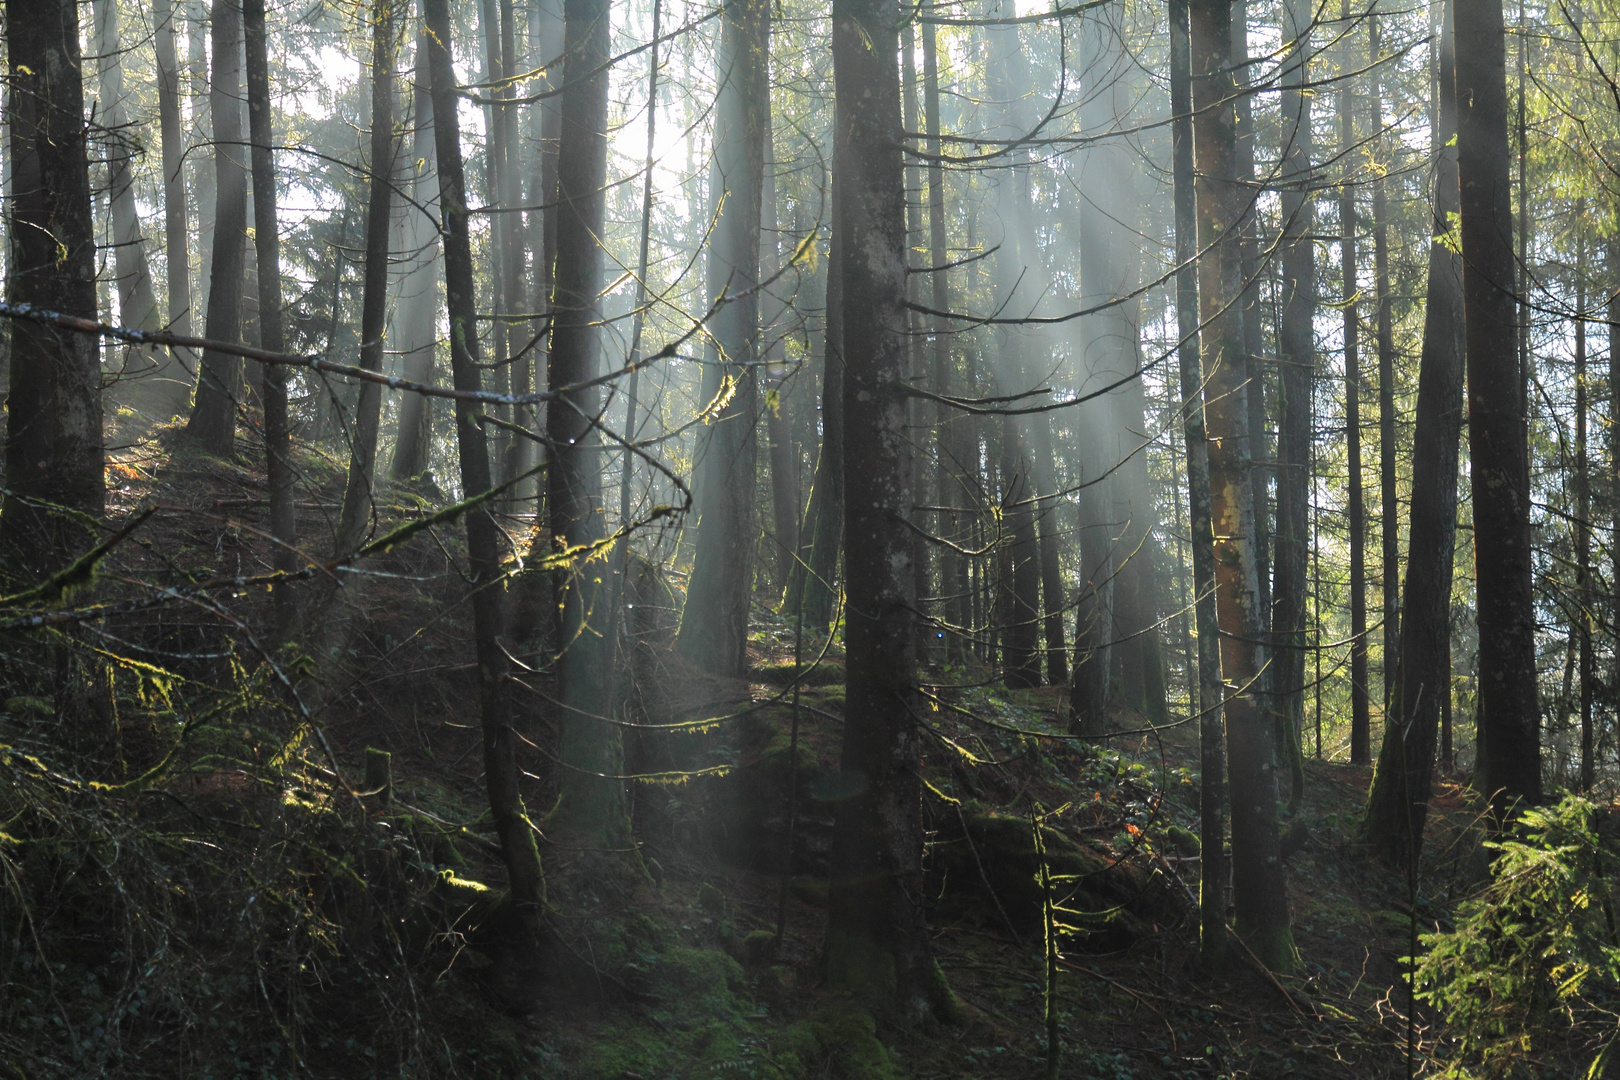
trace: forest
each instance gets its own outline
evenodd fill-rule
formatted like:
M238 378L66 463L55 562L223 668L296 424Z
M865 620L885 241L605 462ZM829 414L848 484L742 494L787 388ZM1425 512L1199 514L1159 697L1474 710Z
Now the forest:
M0 395L0 1077L86 1077L973 1078L1620 1077L1620 390L1620 4L1602 0L296 0L5 0L0 108Z

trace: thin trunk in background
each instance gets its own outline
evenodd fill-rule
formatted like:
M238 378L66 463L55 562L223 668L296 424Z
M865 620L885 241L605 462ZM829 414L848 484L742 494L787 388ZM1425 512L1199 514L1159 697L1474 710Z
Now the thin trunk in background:
M1254 92L1250 91L1251 54L1248 42L1249 0L1232 0L1231 32L1234 82L1237 90L1235 139L1237 178L1244 186L1243 219L1239 228L1243 290L1242 295L1243 343L1248 382L1248 434L1250 445L1250 481L1254 494L1255 520L1255 552L1261 629L1269 632L1272 620L1271 571L1272 537L1269 470L1265 462L1270 459L1266 425L1266 369L1262 330L1265 318L1261 305L1261 285L1268 263L1261 258L1255 179L1256 133L1253 115Z
M508 316L516 316L524 306L523 299L528 296L523 216L517 209L521 204L524 144L520 138L517 106L504 103L496 108L495 118L503 153L500 174L500 205L507 210L496 218ZM525 333L525 322L513 320L506 325L512 355L509 389L515 395L532 393L536 337ZM516 20L513 0L500 0L500 45L503 80L511 80L527 66L528 57L518 55ZM535 457L533 440L514 435L508 441L500 475L503 483L528 471ZM538 484L526 479L505 495L503 501L511 507L532 501ZM511 420L528 431L534 428L534 406L513 406ZM508 82L496 90L497 97L510 100L515 94L516 87Z
M365 234L359 367L371 371L382 371L386 341L389 270L389 250L398 141L395 137L395 71L402 0L374 0L370 10L373 35L369 190ZM375 463L383 387L374 382L362 382L350 434L350 454L347 481L333 548L339 558L358 549L373 519L374 507Z
M563 82L558 160L558 224L549 379L553 392L587 382L601 372L601 290L604 255L599 239L604 224L607 159L609 0L565 0L565 65L574 75ZM553 833L585 847L622 848L630 841L623 773L622 741L618 729L600 721L611 712L612 649L595 626L607 624L610 595L594 565L575 555L556 573L562 608L555 665L560 716L558 787L561 799L551 818ZM552 454L547 476L550 540L559 554L593 548L604 539L600 436L592 420L601 412L601 389L575 389L547 403L547 432Z
M957 549L966 545L960 514L942 508L964 505L970 491L964 479L968 453L959 434L964 426L941 406L934 411L936 459L934 499L941 509L935 519L935 533L949 541L940 548L938 592L943 596L943 618L947 625L946 658L953 663L961 663L966 655L962 630L971 623L970 599L967 562ZM946 196L944 170L941 161L941 122L936 27L926 21L922 27L924 66L924 110L928 134L929 235L928 262L932 268L932 307L941 312L950 310L949 260L945 219ZM949 396L952 384L951 337L945 316L933 317L933 351L931 380L936 394Z
M216 205L205 336L211 340L234 344L242 341L242 308L246 230L247 166L242 127L241 47L241 0L214 0L212 16L212 77L210 89L210 110L213 123ZM205 349L199 366L195 397L186 432L208 453L225 459L235 455L236 389L240 381L240 358Z
M758 258L769 91L768 65L769 9L764 0L726 0L723 8L714 155L710 201L714 208L707 267L707 306L722 304L710 321L713 362L705 367L703 400L725 399L714 420L699 436L696 459L698 510L696 550L676 647L699 668L731 679L745 676L752 570L758 414L755 362L759 344Z
M243 0L243 15L255 222L260 348L277 353L286 350L283 322L277 187L273 154L274 136L269 88L265 0ZM271 363L260 367L271 535L274 542L273 564L278 571L291 573L299 568L288 406L288 368ZM292 635L296 618L295 597L289 582L273 586L277 636L284 641Z
M193 292L192 326L205 325L210 286L217 194L215 184L216 164L211 150L212 134L210 75L206 50L210 24L210 0L185 0L188 26L187 57L189 92L191 104L191 138L188 169L191 188L191 202L196 214L197 276ZM186 402L190 403L200 360L197 356L188 371L193 381L186 388Z
M1225 701L1232 830L1232 874L1237 930L1264 965L1285 971L1295 963L1277 824L1276 728L1267 705L1269 684L1260 642L1263 623L1259 602L1255 509L1250 477L1248 381L1240 297L1243 290L1242 260L1235 232L1250 197L1237 172L1235 88L1232 76L1231 0L1194 0L1189 7L1199 230L1199 298L1206 372L1206 399L1217 609L1222 638L1222 673L1229 692Z
M1179 380L1183 413L1183 436L1186 449L1190 536L1194 577L1197 683L1194 703L1199 719L1200 792L1200 839L1203 852L1223 852L1223 857L1200 860L1200 961L1208 972L1222 967L1227 948L1225 918L1225 758L1222 683L1207 435L1198 329L1197 234L1188 0L1171 0L1169 12L1176 277L1176 310L1179 341Z
M1311 387L1316 363L1315 332L1317 285L1314 245L1314 202L1306 193L1313 169L1311 97L1305 90L1310 78L1312 9L1309 0L1289 0L1284 9L1284 37L1293 43L1281 76L1284 149L1282 208L1282 315L1279 338L1281 360L1277 487L1277 521L1272 639L1277 645L1273 661L1278 713L1278 753L1291 763L1290 817L1297 811L1303 788L1301 741L1304 715L1307 575L1312 417Z
M108 199L112 227L113 265L119 303L119 325L148 330L160 329L163 320L155 294L146 247L137 210L134 181L134 149L128 123L122 65L124 46L121 42L117 0L94 0L92 7L95 25L100 97L95 113L96 123L102 131L108 170ZM160 371L159 349L126 345L119 350L123 359L116 377L120 386L116 394L159 421L163 403L155 380Z
M1590 587L1591 536L1588 436L1587 347L1586 327L1585 236L1578 231L1576 239L1576 309L1575 332L1576 431L1575 436L1577 457L1575 483L1576 503L1575 523L1577 556L1576 597L1580 723L1580 790L1591 791L1595 778L1593 707L1594 676L1592 598ZM1577 199L1574 216L1577 230L1584 228L1586 215L1585 197Z
M1367 764L1370 760L1369 674L1366 608L1365 541L1366 530L1362 465L1360 393L1361 387L1357 258L1355 191L1347 175L1339 187L1339 223L1343 305L1343 334L1348 487L1349 581L1351 616L1351 719L1350 752L1352 764ZM1340 147L1348 171L1356 135L1354 119L1355 97L1349 81L1339 91ZM1340 19L1349 20L1349 0L1341 0Z
M442 279L436 209L438 183L435 166L432 99L428 91L427 48L419 35L416 47L412 152L410 156L412 206L408 206L404 249L407 254L407 268L399 285L395 319L403 377L422 384L433 383ZM390 473L395 483L423 475L428 472L432 427L431 399L423 395L406 393L400 398L398 424Z
M835 168L831 186L831 242L829 247L822 388L821 442L812 481L812 487L800 534L800 550L784 598L784 608L818 631L832 625L836 595L836 576L843 529L843 440L844 328L843 263L846 256L840 241L841 183Z
M165 220L165 256L168 308L167 330L188 337L193 331L191 272L189 263L188 214L184 168L185 145L181 127L180 74L176 52L175 12L171 0L154 0L154 16ZM152 414L161 421L183 413L190 396L196 354L189 350L170 350L157 356L157 370L150 379Z
M1478 773L1482 791L1489 796L1500 821L1517 802L1535 803L1541 795L1539 708L1537 686L1528 460L1516 306L1517 271L1514 248L1505 74L1505 37L1501 0L1455 0L1455 21L1461 228L1467 352L1469 437L1479 643Z
M535 951L546 936L541 923L545 899L543 872L533 828L520 793L507 652L502 640L499 531L486 503L464 514L474 589L472 595L477 677L486 784L493 823L507 870L511 895L522 932L520 943ZM424 0L426 32L420 39L427 49L435 118L435 141L443 223L447 303L451 323L450 348L454 384L458 390L481 390L471 249L469 239L448 0ZM492 488L486 437L477 417L478 403L458 399L454 406L463 491L470 496Z
M76 0L6 0L5 34L10 98L8 157L12 165L12 197L7 207L10 238L6 300L96 320L95 267L78 14ZM65 564L92 540L92 533L71 517L51 513L41 503L57 504L99 518L104 506L100 349L98 339L20 320L10 320L10 393L7 401L5 498L0 513L0 548L8 580L47 573Z
M1419 856L1432 785L1436 733L1450 708L1450 620L1458 493L1458 459L1462 417L1464 361L1462 263L1452 228L1459 205L1456 143L1457 108L1451 4L1447 2L1437 45L1440 92L1432 149L1435 165L1427 291L1412 464L1412 482L1401 650L1377 765L1368 799L1363 833L1385 863L1402 869ZM1449 766L1449 744L1443 747L1442 762Z
M772 583L778 591L786 588L798 546L798 472L791 417L787 407L790 373L784 361L782 335L787 331L787 301L782 297L783 281L770 286L762 300L763 369L770 384L765 405L769 447L773 537L769 548L774 554ZM777 192L777 170L770 117L767 109L765 141L766 166L761 210L760 279L772 280L782 268L781 230Z
M1379 374L1379 420L1381 568L1383 639L1383 704L1386 714L1393 694L1399 654L1399 508L1397 486L1398 447L1396 437L1394 305L1389 266L1388 177L1380 174L1373 183L1374 279L1376 314L1376 340ZM1381 72L1380 19L1376 11L1369 15L1370 52L1369 63ZM1381 77L1374 76L1372 96L1374 133L1383 127L1384 88Z

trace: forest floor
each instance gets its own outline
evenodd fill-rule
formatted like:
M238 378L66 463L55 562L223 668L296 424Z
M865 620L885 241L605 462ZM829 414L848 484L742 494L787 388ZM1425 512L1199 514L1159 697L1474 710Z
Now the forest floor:
M1429 861L1415 907L1406 882L1372 863L1355 836L1369 771L1308 759L1300 811L1309 837L1288 863L1298 970L1272 974L1238 950L1219 976L1196 964L1196 726L1087 743L1068 738L1063 688L1005 692L971 668L935 672L927 759L928 901L936 958L962 1009L956 1022L922 1030L886 1029L817 985L843 685L837 640L805 639L796 668L791 624L759 614L748 682L717 680L687 668L669 646L677 585L646 569L624 709L639 724L712 720L687 734L633 729L625 747L631 770L702 776L630 785L638 849L587 853L544 842L551 921L589 979L533 996L514 991L500 927L502 869L487 827L459 527L446 524L368 563L369 574L300 586L323 614L303 648L273 648L268 590L201 583L270 569L261 475L154 440L121 451L109 465L111 523L154 503L164 509L107 559L92 602L151 595L154 585L188 597L60 633L46 653L10 644L0 735L0 1076L514 1076L619 1080L714 1077L1033 1077L1047 1058L1042 910L1034 820L1067 909L1057 1003L1063 1077L1404 1077L1408 1034L1401 966L1413 926L1432 931L1482 874L1471 799L1448 780L1429 823ZM106 678L115 730L94 752L49 722L36 667L59 675L64 654ZM543 667L517 680L526 800L544 829L556 732ZM341 463L307 459L303 517L310 534L329 528L341 493ZM392 799L351 796L369 746L392 752ZM406 495L379 509L384 527L421 515L428 504ZM1411 1031L1420 1065L1436 1037L1421 1020ZM1118 728L1142 729L1142 717L1121 712Z

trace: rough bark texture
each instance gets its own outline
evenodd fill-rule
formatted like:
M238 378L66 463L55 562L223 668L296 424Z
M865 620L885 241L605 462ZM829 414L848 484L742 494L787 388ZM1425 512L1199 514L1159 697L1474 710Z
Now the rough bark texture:
M270 98L264 0L243 0L252 172L254 196L260 347L277 353L285 350L279 246L278 204L272 147L274 140ZM287 368L281 365L260 365L271 534L276 543L273 561L278 570L289 573L298 569L297 524L288 415ZM283 582L274 591L278 636L284 639L293 633L296 614L292 586Z
M545 898L541 861L519 787L507 652L501 641L500 551L496 524L486 504L465 513L469 560L475 586L472 599L485 775L492 817L508 873L510 890L524 929L527 947L537 948L544 935L540 921ZM457 115L448 0L424 0L427 32L422 39L429 53L429 68L436 116L435 141L441 200L453 378L456 389L478 391L481 387L466 197ZM489 490L491 482L487 441L476 417L480 407L472 401L456 401L456 425L463 489L470 495Z
M1180 386L1183 402L1183 433L1188 469L1189 519L1195 595L1194 620L1196 635L1197 695L1194 702L1199 711L1200 787L1200 838L1204 852L1225 851L1225 771L1220 643L1215 590L1215 558L1202 369L1198 338L1197 232L1188 15L1188 0L1170 0L1170 47L1176 271L1176 300ZM1207 971L1223 965L1227 945L1225 919L1225 857L1202 859L1200 873L1200 959Z
M12 240L6 299L88 319L96 319L95 268L77 6L72 0L7 0L5 29L11 111L9 121L12 188L6 232ZM104 504L100 353L98 339L19 320L10 321L10 375L6 435L6 496L0 518L0 544L8 577L19 569L38 574L65 564L90 537L80 524L47 511L40 503L53 503L99 516Z
M359 366L370 371L383 370L389 291L389 250L398 141L394 133L398 17L401 0L375 0L370 11L373 31L369 194L366 217ZM369 382L361 383L351 431L348 475L333 550L340 557L357 550L371 524L376 451L382 396L382 386Z
M843 390L849 453L845 456L848 679L840 772L851 789L835 810L826 958L829 984L853 991L903 1024L918 1022L948 1006L931 952L922 902L921 740L911 712L916 700L913 618L910 472L906 400L900 391L905 353L905 227L897 44L898 5L890 0L834 0L833 33L835 93L840 104L835 129L835 164L841 188L840 236L847 240L844 279L847 379Z
M1399 652L1399 512L1397 486L1398 447L1396 441L1395 388L1395 352L1393 322L1394 299L1390 283L1387 196L1387 177L1379 176L1373 184L1374 269L1375 330L1379 375L1379 430L1382 621L1383 704L1386 714L1395 683ZM1368 64L1379 65L1381 58L1378 14L1369 15L1370 54ZM1374 78L1372 96L1374 129L1381 128L1384 93L1381 79Z
M1268 682L1259 640L1263 628L1258 593L1253 490L1249 482L1249 420L1241 309L1236 303L1242 290L1242 263L1233 232L1248 198L1236 180L1234 87L1230 67L1231 0L1196 0L1189 6L1199 229L1199 302L1204 331L1201 353L1205 359L1212 529L1214 537L1217 611L1222 638L1222 669L1228 695L1225 703L1232 824L1233 887L1238 931L1261 960L1273 968L1291 968L1294 958L1277 824L1277 782L1275 726L1265 704Z
M583 73L563 83L558 171L559 212L549 378L553 392L586 381L599 374L601 349L598 325L604 316L598 303L604 254L598 240L604 220L607 143L608 0L569 0L565 5L565 62L569 71ZM561 800L553 818L555 830L581 846L617 849L628 840L628 823L622 774L623 751L618 729L599 720L611 711L612 652L604 636L610 595L595 564L572 558L558 573L562 612L556 665L558 698L562 705L559 782ZM553 455L547 477L551 538L560 553L598 544L603 538L600 436L591 421L601 410L601 391L595 387L571 391L548 403L547 430Z
M711 322L714 363L706 367L705 390L729 399L700 437L697 455L699 513L695 557L677 642L680 651L703 670L734 679L745 676L754 524L758 409L755 367L759 344L758 260L769 89L767 53L770 14L764 0L727 0L723 9L720 72L711 195L715 208L707 268L709 305L730 297Z
M230 344L241 342L246 228L247 165L242 128L241 0L214 0L212 17L212 78L210 88L210 111L213 123L216 201L205 337ZM207 452L219 457L231 457L235 450L236 397L242 363L238 358L206 349L199 365L196 393L186 432Z
M1461 257L1446 243L1458 202L1455 90L1451 14L1448 3L1440 38L1440 103L1434 143L1436 162L1431 244L1413 456L1413 481L1401 652L1377 766L1368 800L1364 835L1389 865L1403 868L1419 856L1432 784L1436 734L1450 695L1450 614L1457 503L1457 477L1462 408L1464 353Z
M1470 447L1479 639L1478 781L1500 816L1517 801L1536 802L1541 792L1539 710L1536 681L1529 482L1524 408L1518 353L1519 329L1515 301L1516 282L1506 108L1504 31L1501 0L1455 0L1458 142Z

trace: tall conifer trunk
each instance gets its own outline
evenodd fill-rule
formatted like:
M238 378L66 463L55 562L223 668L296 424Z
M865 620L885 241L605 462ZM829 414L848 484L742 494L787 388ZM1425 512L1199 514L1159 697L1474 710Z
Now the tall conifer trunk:
M1276 729L1266 704L1269 686L1260 644L1263 617L1259 605L1254 502L1249 473L1248 372L1244 353L1241 256L1234 231L1249 198L1236 172L1234 88L1231 61L1231 0L1195 0L1189 5L1199 228L1199 296L1206 378L1212 528L1214 537L1217 610L1222 637L1222 674L1228 688L1225 706L1232 822L1233 887L1238 930L1261 961L1274 968L1291 968L1294 959L1277 825Z
M267 37L264 0L243 0L244 32L254 198L260 346L270 352L282 352L285 348L283 323L277 186L272 148L274 141L269 85ZM275 544L273 563L280 572L298 570L296 505L294 495L287 393L287 367L273 364L260 366L271 534ZM291 583L281 583L273 587L278 637L285 639L293 634L296 611Z
M755 364L759 341L758 260L769 89L767 54L770 15L764 0L726 0L723 11L719 91L711 197L716 213L707 261L709 306L727 300L710 322L715 362L705 369L705 399L724 393L729 399L715 420L699 437L697 490L699 513L695 557L677 642L679 650L703 670L734 679L745 675L752 570L758 413Z
M246 229L247 165L242 127L241 0L214 0L212 18L212 78L210 88L210 111L213 123L216 203L205 336L213 341L241 343ZM195 397L187 431L206 452L222 458L235 455L236 391L240 381L241 359L213 350L205 350L200 362Z
M1455 134L1457 108L1451 7L1447 3L1437 47L1440 91L1434 138L1435 171L1427 293L1414 440L1411 509L1401 651L1377 765L1369 796L1364 832L1382 860L1402 868L1419 855L1432 784L1436 734L1450 703L1450 622L1464 365L1462 264L1450 232L1459 203Z
M165 220L165 261L167 281L168 329L177 334L191 336L194 323L188 236L188 212L184 167L185 145L181 127L180 74L176 52L175 10L171 0L155 0L153 14L156 52ZM190 396L192 382L186 370L195 364L195 354L189 351L172 350L158 356L158 369L152 376L151 407L154 417L164 421L183 412Z
M1459 107L1458 142L1471 471L1479 648L1478 780L1500 818L1518 801L1533 802L1541 797L1540 720L1536 678L1528 458L1519 348L1505 73L1505 44L1501 0L1455 0L1456 84Z
M551 540L559 552L576 552L598 544L604 538L600 436L592 421L601 411L600 387L575 388L598 375L601 369L600 300L607 149L609 0L567 0L565 7L565 66L574 75L563 82L558 160L558 227L549 379L552 392L568 391L548 402L547 430L552 456L548 472L548 504ZM599 720L611 713L612 649L598 627L607 626L610 594L596 565L579 557L558 573L562 612L556 664L558 698L562 706L558 778L561 800L552 820L555 831L582 847L617 848L628 842L622 742L618 729Z
M1370 724L1365 555L1366 526L1363 488L1360 396L1361 386L1358 258L1356 231L1358 226L1354 189L1346 178L1339 189L1339 221L1342 285L1344 298L1343 331L1348 488L1349 580L1351 619L1351 720L1350 751L1353 764L1367 764L1370 760ZM1340 145L1342 154L1351 155L1355 137L1355 94L1347 81L1339 93ZM1341 0L1340 19L1349 19L1349 0Z
M486 503L465 513L469 561L475 586L472 597L477 679L486 784L493 822L508 874L509 886L522 933L519 943L535 950L545 936L541 920L545 897L542 868L532 825L522 799L515 750L508 654L502 640L499 531ZM427 48L435 117L435 143L443 223L446 286L453 379L457 390L481 390L472 264L451 43L449 0L424 0L426 32L421 39ZM478 403L456 400L456 428L463 489L469 496L492 488L487 440L478 420Z
M857 787L836 805L825 969L831 985L854 992L903 1023L915 1023L950 1007L931 954L922 894L921 731L909 713L916 702L911 535L907 525L912 503L904 378L906 245L897 31L901 14L894 0L834 0L833 51L836 100L835 163L841 189L840 237L849 256L843 263L846 341L845 551L848 601L846 706L840 769Z
M10 102L8 155L12 162L7 299L91 320L96 318L95 270L78 11L75 0L7 0L5 26ZM10 322L10 375L6 435L6 495L0 515L0 544L8 578L22 570L40 575L64 564L90 537L80 524L41 507L48 502L99 517L104 505L100 348L97 338L15 319Z
M382 371L386 341L389 270L389 241L391 230L397 142L394 134L396 63L400 6L403 0L375 0L370 9L373 33L369 195L366 220L359 366L370 371ZM349 470L333 550L341 557L359 548L373 517L376 448L382 398L381 385L365 381L360 387L350 441Z

